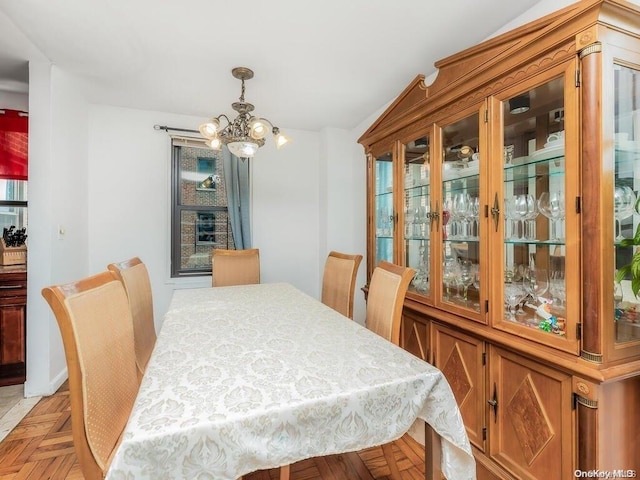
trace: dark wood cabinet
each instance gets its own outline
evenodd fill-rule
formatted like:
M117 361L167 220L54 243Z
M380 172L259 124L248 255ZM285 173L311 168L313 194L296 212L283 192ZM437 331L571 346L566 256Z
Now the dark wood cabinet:
M26 302L27 282L26 267L0 267L0 386L24 383L26 378Z

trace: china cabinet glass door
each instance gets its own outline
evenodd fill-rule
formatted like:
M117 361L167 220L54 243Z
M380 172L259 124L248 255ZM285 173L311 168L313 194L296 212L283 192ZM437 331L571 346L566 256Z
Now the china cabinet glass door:
M394 230L395 224L394 205L393 201L394 193L394 170L392 153L388 152L378 156L375 159L375 192L374 201L375 243L375 261L374 266L378 264L381 260L385 260L389 262L394 262Z
M567 185L565 150L567 145L565 130L565 75L511 96L500 103L502 123L502 159L502 185L493 201L493 223L497 232L498 222L502 222L502 274L496 273L494 278L501 283L503 304L494 309L493 317L498 328L514 331L547 344L553 344L572 351L577 347L575 334L569 339L568 314L568 287L570 279L566 267L568 237L576 238L576 231L568 231L566 218L569 213L575 219L575 212L567 212L567 208L573 206ZM578 280L574 270L571 281Z
M638 191L640 187L640 71L617 64L614 69L614 82L615 88L614 103L614 158L613 207L614 235L613 242L616 273L613 287L615 328L614 333L615 343L626 346L635 343L640 343L640 301L635 294L640 286L640 274L633 275L632 262L639 262L634 257L638 252L640 237L637 233L640 222L638 199Z
M479 114L475 113L442 128L441 189L441 221L442 231L441 236L442 288L441 301L447 309L459 309L480 313L480 217L481 213L480 192L480 155L479 151L480 141Z
M430 274L431 254L430 236L431 212L430 139L429 135L424 135L404 145L403 149L404 155L404 206L403 210L404 224L404 245L405 265L414 269L416 273L410 285L409 290L427 296L431 294Z

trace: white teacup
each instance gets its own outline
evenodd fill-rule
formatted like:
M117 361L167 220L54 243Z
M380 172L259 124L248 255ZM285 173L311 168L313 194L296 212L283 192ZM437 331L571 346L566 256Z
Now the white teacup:
M554 143L564 141L564 131L559 131L551 134L547 137L547 142L550 143Z

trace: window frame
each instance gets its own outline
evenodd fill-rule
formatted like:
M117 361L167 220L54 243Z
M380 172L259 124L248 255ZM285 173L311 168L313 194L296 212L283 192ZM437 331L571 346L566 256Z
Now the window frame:
M171 141L171 206L170 265L171 278L187 278L205 276L210 276L212 272L210 262L207 269L199 268L182 268L182 219L184 211L193 212L197 214L210 213L224 212L228 215L228 207L225 200L225 206L210 206L182 204L181 193L181 158L180 152L182 148L203 148L203 152L212 152L203 141L193 137L186 138L184 137L172 136ZM235 249L230 223L227 219L227 241L225 247L229 249ZM188 144L180 145L175 144L176 139L187 140ZM220 184L225 181L220 162ZM215 244L211 243L211 250L215 249ZM222 162L220 153L217 161ZM194 245L198 246L196 238ZM196 233L194 224L194 236ZM201 147L197 144L202 143Z

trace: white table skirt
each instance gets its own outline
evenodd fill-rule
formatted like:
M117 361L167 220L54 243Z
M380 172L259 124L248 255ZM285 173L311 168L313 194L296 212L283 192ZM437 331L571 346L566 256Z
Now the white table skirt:
M475 465L462 419L450 387L440 371L329 308L290 285L281 283L245 286L176 290L151 358L121 444L114 457L107 479L201 479L234 480L248 472L289 464L307 458L357 450L386 443L401 437L418 417L424 419L442 438L442 472L451 480L475 479Z

